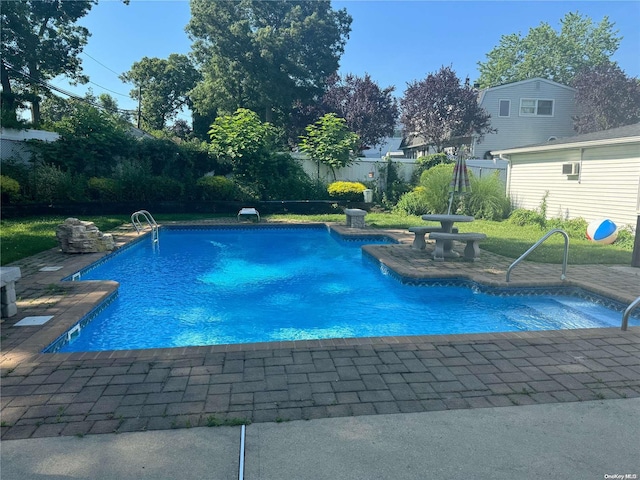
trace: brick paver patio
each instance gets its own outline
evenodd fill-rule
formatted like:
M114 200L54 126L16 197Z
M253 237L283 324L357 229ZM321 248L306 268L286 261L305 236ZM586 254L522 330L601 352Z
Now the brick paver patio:
M618 328L488 334L392 337L284 342L163 349L59 354L38 353L118 287L114 282L58 282L99 258L103 254L68 255L52 250L13 264L21 267L23 277L16 285L19 313L1 324L1 421L2 439L123 432L249 422L282 421L328 417L623 398L640 397L640 327L631 327L624 333ZM466 278L493 286L502 286L510 260L484 251L476 263L457 261L434 263L426 253L410 249L411 240L404 232L389 232L404 243L364 247L365 251L402 276L417 278ZM513 270L511 285L576 285L628 304L640 295L640 268L570 265L566 282L560 281L560 266L523 263ZM22 317L35 315L54 315L54 319L41 327L13 327ZM125 228L117 234L120 244L133 236ZM62 266L57 272L40 272L43 266Z

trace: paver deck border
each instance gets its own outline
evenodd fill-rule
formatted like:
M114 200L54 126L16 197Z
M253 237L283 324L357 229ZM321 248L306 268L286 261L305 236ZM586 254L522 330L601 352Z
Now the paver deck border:
M2 322L1 372L2 439L155 429L249 421L279 421L291 419L569 401L640 396L640 326L622 332L617 328L478 334L356 338L225 345L163 349L44 354L38 352L118 288L116 282L62 282L58 280L101 258L103 254L68 256L52 250L18 263L23 270L18 315ZM487 285L505 286L500 277L508 260L485 251L476 263L448 262L435 266L428 252L410 249L411 237L404 232L388 231L400 244L367 246L363 249L382 264L407 278L464 278ZM602 267L570 266L569 281L550 280L558 265L523 264L521 271L514 272L512 286L573 285L622 302L640 294L640 278L634 270L612 270L606 275ZM51 326L11 328L21 317L39 314L54 315ZM344 235L381 235L384 231L331 226ZM125 229L115 235L120 246L137 237ZM64 267L54 273L39 270L50 263ZM269 228L264 222L247 228Z

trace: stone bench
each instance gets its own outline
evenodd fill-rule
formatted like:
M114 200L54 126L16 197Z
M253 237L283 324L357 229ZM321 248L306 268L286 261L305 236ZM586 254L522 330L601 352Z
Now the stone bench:
M1 308L1 317L5 318L13 316L17 313L15 283L19 279L21 278L21 272L19 267L0 267L0 286Z
M346 219L346 226L352 228L365 228L365 219L366 211L361 209L345 209Z
M434 261L444 261L445 256L458 256L449 250L449 252L456 255L447 255L447 251L445 243L455 241L466 242L466 246L464 250L464 261L473 261L480 256L479 242L486 239L486 234L480 233L451 233L435 232L430 234L430 239L434 239L436 242L435 249L433 255Z
M424 250L426 247L425 235L437 232L442 232L442 228L437 226L418 226L414 227L409 227L408 230L414 234L414 240L412 244L412 249ZM458 230L458 227L453 227L452 232L457 234Z

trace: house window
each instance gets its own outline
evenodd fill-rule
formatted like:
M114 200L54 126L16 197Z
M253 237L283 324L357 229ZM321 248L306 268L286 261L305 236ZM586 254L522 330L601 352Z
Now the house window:
M553 116L553 110L554 102L553 100L531 99L520 99L520 116Z
M510 115L510 100L500 100L499 105L499 116L502 117L509 117Z
M549 117L553 116L553 100L540 100L536 98L520 98L520 115L524 117L534 117L536 116Z
M551 100L538 100L537 105L537 115L551 116L553 113L553 101Z

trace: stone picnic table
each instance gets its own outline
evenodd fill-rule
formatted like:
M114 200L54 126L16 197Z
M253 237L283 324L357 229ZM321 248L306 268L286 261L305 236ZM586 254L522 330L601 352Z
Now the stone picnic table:
M439 222L441 225L441 232L450 234L452 232L454 224L458 222L472 222L476 219L472 216L452 214L428 214L420 216L423 220L428 221ZM453 240L448 240L444 242L443 257L446 258L456 258L460 255L452 250L453 244Z

